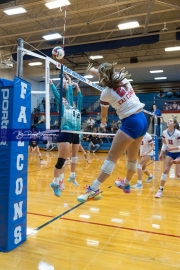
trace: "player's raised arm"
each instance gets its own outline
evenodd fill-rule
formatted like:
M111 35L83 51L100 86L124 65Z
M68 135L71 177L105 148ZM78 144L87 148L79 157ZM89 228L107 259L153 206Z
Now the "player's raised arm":
M76 88L78 96L77 103L77 109L81 112L82 107L82 103L83 97L81 91L81 90L78 84L74 82L71 83L76 87Z

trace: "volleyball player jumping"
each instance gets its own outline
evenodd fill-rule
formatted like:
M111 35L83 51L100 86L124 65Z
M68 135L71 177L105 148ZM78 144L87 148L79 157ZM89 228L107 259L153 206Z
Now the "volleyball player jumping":
M57 141L58 147L58 159L56 164L54 168L54 178L50 185L53 190L54 194L59 197L61 194L61 192L64 188L64 169L63 167L68 156L70 156L70 149L69 144L72 144L71 170L70 176L67 181L70 182L75 186L80 186L76 180L75 170L78 159L79 141L79 134L65 132L61 132L59 136ZM77 83L71 82L71 78L67 75L63 82L64 83L63 87L65 88L66 94L66 99L63 98L62 111L62 115L61 130L81 131L81 116L82 100L82 96L81 91ZM59 104L60 97L59 93L54 85L51 80L50 82L53 93L57 104ZM73 103L73 93L72 84L75 85L77 92L78 96L77 105L77 109ZM68 86L66 80L68 80Z
M130 76L122 69L116 73L114 67L116 63L111 64L107 63L104 63L99 66L98 70L93 67L90 71L91 74L99 75L100 82L105 88L102 92L100 97L101 109L102 124L105 125L109 104L115 109L117 114L122 121L122 125L116 134L113 141L107 157L102 166L101 171L96 180L89 186L84 194L78 196L77 201L84 202L97 196L100 192L100 186L111 174L119 157L127 150L128 159L126 178L115 181L115 185L126 193L130 193L130 181L134 174L137 168L137 160L139 148L143 137L146 133L148 126L146 118L142 111L144 104L140 102L127 78Z

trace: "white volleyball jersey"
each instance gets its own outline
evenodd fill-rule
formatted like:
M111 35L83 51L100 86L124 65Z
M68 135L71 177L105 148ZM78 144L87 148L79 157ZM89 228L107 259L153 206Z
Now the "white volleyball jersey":
M153 141L153 140L150 134L146 132L146 133L143 138L140 146L140 156L142 156L142 154L148 151L151 147L151 145L150 145ZM148 155L153 156L153 149L152 151L148 153Z
M119 88L114 89L107 87L102 91L100 98L100 102L101 106L105 106L106 107L110 105L114 108L115 108L116 112L120 119L122 119L127 117L133 114L144 107L145 105L146 104L141 103L139 99L136 95L130 83L127 79L124 79L120 84ZM124 87L123 84L127 84Z
M165 130L164 129L162 136L162 137L165 141L167 145L167 146L171 147L174 146L172 147L176 147L180 146L180 131L176 129L174 129L173 133L170 134L168 130L169 129ZM177 153L175 152L180 152L179 148L178 150L173 150L168 152Z

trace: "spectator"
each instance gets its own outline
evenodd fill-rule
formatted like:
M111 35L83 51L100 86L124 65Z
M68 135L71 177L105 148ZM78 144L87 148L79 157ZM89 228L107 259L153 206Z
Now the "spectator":
M180 103L177 104L177 109L180 110Z
M120 118L117 122L117 124L118 130L120 128L122 124Z
M82 107L81 112L81 116L86 116L87 114L86 109Z
M94 130L93 129L94 123L95 125L95 121L90 117L87 121L87 126L90 131Z
M88 154L91 150L91 146L92 147L94 148L93 153L95 153L100 147L100 146L99 142L104 143L102 141L97 135L93 134L92 135L92 139L91 137L90 142L88 146L88 152L87 150Z
M59 129L59 121L58 117L57 117L53 125L51 125L57 129Z
M112 120L110 125L111 127L111 132L113 127L113 131L116 132L118 128L117 126L117 122L116 124L115 120Z
M43 115L41 115L41 117L38 123L38 124L45 123L45 116Z
M172 106L174 110L176 110L178 106L176 102L174 102Z
M98 124L102 123L101 122L101 116L99 112L98 111L96 118L97 125Z
M38 122L38 116L39 115L35 114L34 119L34 124L37 124Z
M41 103L43 104L44 110L45 112L45 98L44 96Z
M159 136L160 132L160 120L161 112L158 108L157 110L157 106L154 104L153 103L152 110L151 112L157 116L158 116L157 121L156 135ZM154 127L154 117L152 118L151 116L151 119L153 127Z
M105 128L106 131L107 123L104 124L104 125L101 123L98 130L99 132L103 132Z
M169 107L167 103L165 103L165 110L169 110Z
M157 96L160 98L164 97L164 93L161 89L159 93Z

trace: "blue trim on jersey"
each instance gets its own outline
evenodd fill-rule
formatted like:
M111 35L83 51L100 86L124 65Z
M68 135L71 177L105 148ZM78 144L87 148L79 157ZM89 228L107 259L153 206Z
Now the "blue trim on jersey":
M147 131L148 127L147 119L146 118L143 112L139 112L139 113L131 115L129 117L122 119L122 126L120 127L120 131L121 130L128 135L134 139L136 139L145 135Z
M175 131L175 128L173 132L171 135L167 129L167 132L170 137L173 135L174 135Z
M174 161L175 159L180 157L180 152L174 152L176 153L168 152L167 151L166 156L167 156L171 157Z

